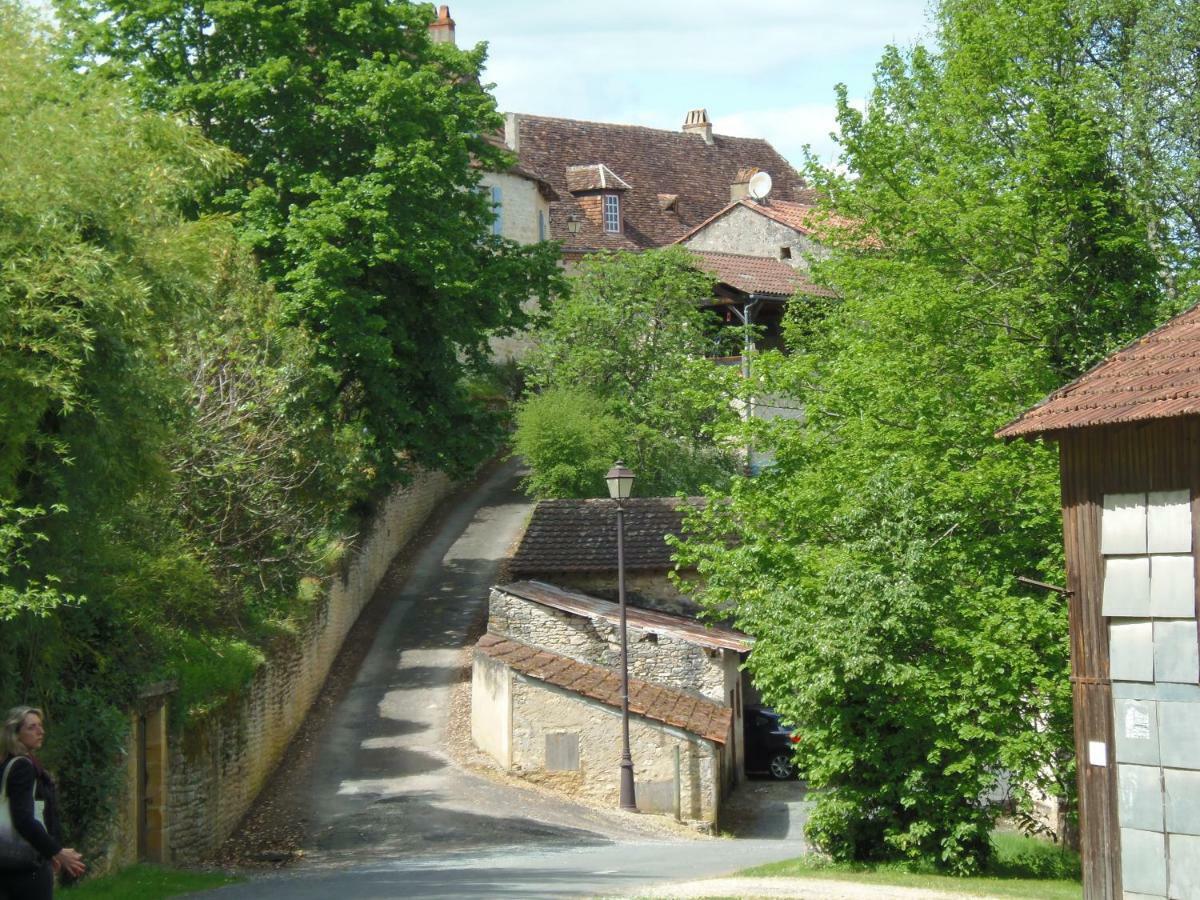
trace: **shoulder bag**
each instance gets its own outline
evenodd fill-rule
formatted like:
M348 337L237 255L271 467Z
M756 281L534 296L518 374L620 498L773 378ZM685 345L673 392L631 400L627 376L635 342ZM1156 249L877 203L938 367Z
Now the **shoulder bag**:
M42 861L40 854L14 827L8 793L8 777L13 765L18 761L19 757L13 759L5 766L0 786L0 870L32 869L38 867ZM43 816L44 802L34 800L34 817L40 823L44 823ZM36 778L33 789L36 795Z

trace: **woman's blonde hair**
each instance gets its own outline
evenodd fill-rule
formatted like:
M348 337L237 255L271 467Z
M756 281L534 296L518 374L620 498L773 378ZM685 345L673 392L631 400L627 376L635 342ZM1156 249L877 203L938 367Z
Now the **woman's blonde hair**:
M32 714L37 716L44 722L45 718L41 709L29 706L17 706L10 709L0 730L0 746L5 752L13 755L24 756L29 755L29 750L18 738L18 732L27 717Z

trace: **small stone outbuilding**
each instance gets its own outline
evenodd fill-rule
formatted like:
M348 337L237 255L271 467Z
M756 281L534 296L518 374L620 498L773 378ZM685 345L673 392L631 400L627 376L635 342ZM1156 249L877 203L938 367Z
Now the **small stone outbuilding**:
M510 771L578 797L614 806L618 803L621 742L621 685L618 673L489 632L476 644L472 691L472 734L477 745ZM630 742L635 768L637 806L640 811L666 813L715 826L719 817L724 759L732 728L731 710L699 696L630 678Z

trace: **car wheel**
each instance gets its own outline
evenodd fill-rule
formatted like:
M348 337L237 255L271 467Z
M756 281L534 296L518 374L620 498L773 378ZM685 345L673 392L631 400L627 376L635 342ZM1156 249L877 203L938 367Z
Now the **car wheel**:
M792 777L795 770L789 753L780 753L773 754L770 759L768 767L770 773L772 777L778 780L786 780Z

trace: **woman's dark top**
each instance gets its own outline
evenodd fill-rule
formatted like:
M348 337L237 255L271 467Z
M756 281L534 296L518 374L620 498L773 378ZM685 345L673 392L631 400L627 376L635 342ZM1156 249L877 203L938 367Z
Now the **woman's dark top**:
M55 785L49 774L30 757L16 757L9 755L3 763L6 768L10 760L17 759L8 774L7 794L15 830L33 846L43 858L50 859L62 849ZM34 818L34 799L44 801L43 814L44 826Z

